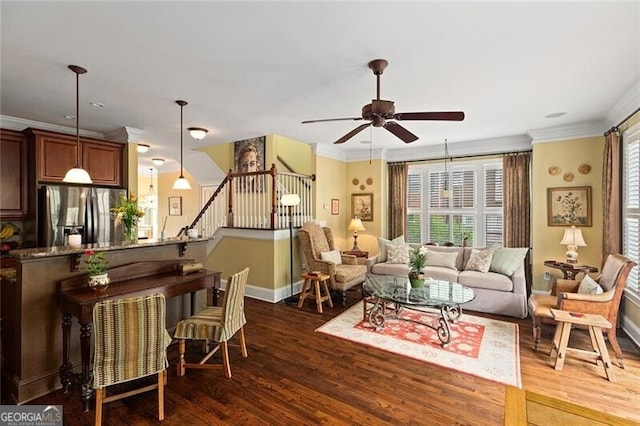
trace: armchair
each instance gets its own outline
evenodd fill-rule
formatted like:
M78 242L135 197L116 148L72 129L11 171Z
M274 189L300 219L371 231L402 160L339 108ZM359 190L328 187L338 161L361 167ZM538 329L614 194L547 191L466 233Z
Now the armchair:
M542 323L556 324L549 309L556 309L601 315L613 325L610 329L603 329L607 336L615 353L620 367L624 369L622 352L616 337L617 318L619 305L628 276L636 263L619 254L611 254L604 263L601 274L596 280L603 290L602 294L581 294L577 293L580 282L575 280L557 279L554 283L551 295L532 294L529 299L529 308L532 316L533 326L534 350L537 349L540 339Z
M311 222L307 222L299 229L298 234L299 241L305 257L309 269L315 271L320 271L330 276L329 283L329 289L340 292L342 296L342 304L346 307L346 291L357 285L365 282L366 272L365 258L358 258L352 255L340 254L341 265L329 260L322 260L322 253L327 253L335 250L332 232L330 228L322 227L317 224Z

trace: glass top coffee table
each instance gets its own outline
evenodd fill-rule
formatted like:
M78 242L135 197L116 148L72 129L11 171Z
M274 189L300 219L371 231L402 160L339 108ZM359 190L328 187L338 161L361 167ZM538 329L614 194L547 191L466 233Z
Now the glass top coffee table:
M463 313L460 305L472 301L475 297L475 292L470 288L462 284L426 278L423 288L412 288L407 277L368 274L362 290L373 299L374 303L372 308L365 312L365 319L378 330L383 327L387 318L416 322L410 319L400 317L401 312L406 309L429 313L435 313L434 320L431 324L425 323L420 323L436 331L442 346L449 343L451 336L449 323L455 322Z

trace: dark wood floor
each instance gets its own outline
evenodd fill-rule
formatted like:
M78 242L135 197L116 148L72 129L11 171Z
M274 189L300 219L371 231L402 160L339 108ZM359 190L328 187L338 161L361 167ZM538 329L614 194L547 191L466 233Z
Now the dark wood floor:
M338 302L319 315L310 300L300 309L281 304L273 304L246 299L248 358L242 358L238 348L231 348L232 379L225 379L221 370L188 370L185 378L175 376L176 345L172 345L169 354L171 363L166 391L164 425L213 425L217 424L260 425L343 424L350 425L406 424L451 425L502 425L506 386L314 332L316 328L344 310ZM484 315L493 318L517 322L519 326L522 380L524 388L601 410L640 422L640 355L632 350L625 352L625 370L615 367L618 383L606 381L602 367L569 357L562 372L555 371L547 354L553 330L545 329L545 342L537 353L533 351L530 320ZM154 392L107 404L103 424L110 425L158 424ZM94 412L83 413L77 391L67 395L57 391L30 402L30 404L64 404L64 425L92 425ZM588 344L588 335L580 331L572 334L572 345ZM355 298L348 301L349 306L358 302Z

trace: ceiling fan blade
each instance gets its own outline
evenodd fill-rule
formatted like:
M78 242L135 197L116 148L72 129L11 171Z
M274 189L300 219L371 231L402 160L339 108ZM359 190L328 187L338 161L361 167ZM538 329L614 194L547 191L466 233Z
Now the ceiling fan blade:
M455 121L463 121L465 117L464 112L460 111L446 111L442 112L420 112L398 113L394 114L393 118L397 120L432 120Z
M372 125L371 124L370 122L361 125L351 131L333 143L336 144L341 144L345 142L366 128Z
M351 117L349 118L340 118L326 119L308 120L302 121L301 124L314 123L321 122L342 121L352 121L363 120L363 118L361 117Z
M392 121L387 121L383 127L406 143L409 143L417 140L419 138L399 124Z

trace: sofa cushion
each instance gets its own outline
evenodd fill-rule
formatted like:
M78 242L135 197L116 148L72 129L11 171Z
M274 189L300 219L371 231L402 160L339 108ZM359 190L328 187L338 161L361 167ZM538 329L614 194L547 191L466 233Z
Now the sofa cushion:
M465 266L464 270L469 270L481 272L485 273L488 272L490 267L494 249L490 248L482 250L478 249L472 249L470 257Z
M343 264L336 266L335 283L335 289L340 290L345 290L351 287L353 285L345 285L355 281L359 281L360 283L364 281L366 276L366 265L349 265Z
M371 273L379 275L383 275L404 276L404 277L408 276L409 268L407 264L393 264L385 262L381 263L377 263L371 266Z
M403 264L407 265L409 261L409 245L405 244L387 244L387 259L386 263L397 264Z
M444 267L434 266L426 266L423 270L426 277L438 280L442 280L450 282L458 282L458 270Z
M325 261L329 261L334 263L337 265L342 264L342 259L341 254L339 250L331 250L333 251L322 252L320 253L321 257L321 259Z
M495 250L491 262L490 271L499 273L510 277L521 265L529 249L527 248L508 248L500 247Z
M379 251L378 258L378 262L387 262L387 244L403 244L405 243L404 239L404 235L402 235L397 237L392 240L388 240L383 238L377 238L378 242Z
M459 273L457 282L472 288L478 288L502 291L509 292L513 291L513 283L510 277L502 274L491 272L484 273L476 271L463 271Z
M426 266L438 266L452 269L457 271L456 263L458 256L459 252L444 252L428 249L426 256Z

